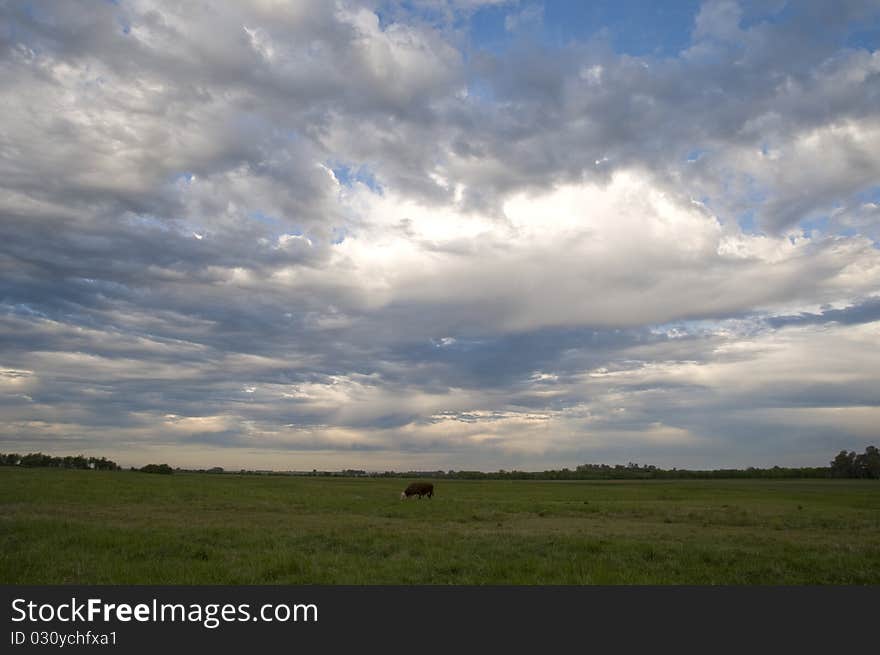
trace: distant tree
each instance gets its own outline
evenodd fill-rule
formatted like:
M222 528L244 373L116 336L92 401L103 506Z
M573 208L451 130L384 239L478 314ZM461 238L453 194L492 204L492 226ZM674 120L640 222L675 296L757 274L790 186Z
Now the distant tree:
M855 477L855 460L856 456L855 452L848 452L842 449L835 458L831 462L830 468L832 477L846 478L851 477Z
M173 474L173 469L167 464L149 464L139 469L142 472L148 473L165 474Z
M47 467L52 465L53 458L50 456L39 452L37 453L29 453L21 458L20 465L26 467Z
M89 467L98 470L121 470L120 466L114 462L103 457L99 458L91 457L88 460Z
M832 477L847 478L859 478L880 479L880 449L870 444L862 454L857 454L853 451L848 452L843 450L831 461L830 471Z
M873 445L866 447L865 453L855 457L854 462L854 472L856 477L877 479L880 478L880 451Z

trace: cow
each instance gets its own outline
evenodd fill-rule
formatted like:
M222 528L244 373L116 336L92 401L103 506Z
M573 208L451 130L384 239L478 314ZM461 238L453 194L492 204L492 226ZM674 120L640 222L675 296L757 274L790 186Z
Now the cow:
M420 500L424 494L430 499L433 495L434 487L432 483L420 482L412 482L400 495L401 500L405 499L416 494Z

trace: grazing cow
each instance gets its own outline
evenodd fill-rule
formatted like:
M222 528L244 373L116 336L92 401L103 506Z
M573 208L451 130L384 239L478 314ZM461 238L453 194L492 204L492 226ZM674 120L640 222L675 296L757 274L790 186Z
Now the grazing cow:
M434 487L432 483L418 482L413 482L401 493L400 499L405 499L416 494L420 500L424 494L429 498L432 498Z

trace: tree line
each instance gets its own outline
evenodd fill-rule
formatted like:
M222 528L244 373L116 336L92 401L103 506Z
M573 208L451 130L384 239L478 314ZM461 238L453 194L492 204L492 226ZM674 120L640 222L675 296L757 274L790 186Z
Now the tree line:
M805 478L849 478L880 479L880 451L874 446L867 446L864 454L841 451L827 467L782 467L702 470L680 469L663 469L653 465L642 465L631 462L625 465L583 464L573 469L567 468L534 472L516 470L491 472L463 470L411 471L401 472L389 471L378 473L355 472L359 476L382 477L466 479L551 480L696 479L782 479ZM313 471L310 475L340 475L346 472L325 472Z
M13 466L76 469L121 470L120 466L111 460L104 457L87 457L83 455L56 457L39 452L37 453L29 453L23 456L16 453L0 454L0 465Z
M664 469L651 465L642 465L631 462L625 465L583 464L571 469L536 471L501 470L493 472L467 470L403 471L368 472L363 470L347 469L340 471L285 472L240 470L240 474L294 475L352 477L376 477L450 479L567 480L674 479L720 479L743 478L774 479L809 478L847 478L880 479L880 449L870 444L862 454L843 450L825 467L784 467L700 470L680 469ZM24 455L0 453L0 465L12 466L110 470L122 470L116 463L105 458L78 456L56 457L39 453L31 453ZM149 464L138 469L132 466L130 470L150 473L171 474L175 470L167 464ZM193 472L224 473L223 468L215 467L206 471L202 469Z
M386 472L368 475L378 477L433 478L477 480L484 479L521 480L628 480L761 478L766 479L825 478L833 477L828 467L785 467L734 469L695 470L687 469L664 469L651 465L642 465L635 463L625 465L587 464L580 465L573 469L568 468L539 471L501 470L494 472L487 472L470 470Z
M118 471L123 469L117 463L104 457L86 457L82 455L58 457L39 452L22 455L15 453L4 454L0 452L0 466L19 466L29 468L53 468ZM130 470L150 473L171 474L174 470L167 464L149 464L138 469L132 466Z

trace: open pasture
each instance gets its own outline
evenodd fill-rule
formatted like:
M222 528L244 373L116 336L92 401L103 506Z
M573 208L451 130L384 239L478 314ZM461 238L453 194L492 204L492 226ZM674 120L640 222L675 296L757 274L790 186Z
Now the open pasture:
M178 473L168 476L128 472L0 468L0 584L839 584L880 584L880 485L876 481L844 480L581 481L493 481L435 480L434 499L398 499L409 480L385 478L336 478Z

